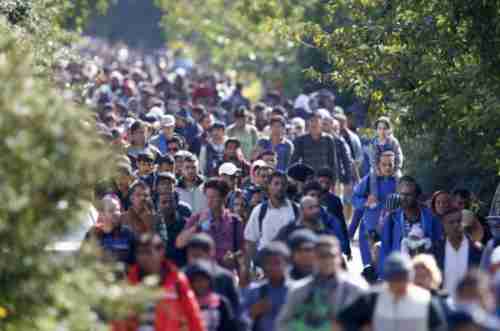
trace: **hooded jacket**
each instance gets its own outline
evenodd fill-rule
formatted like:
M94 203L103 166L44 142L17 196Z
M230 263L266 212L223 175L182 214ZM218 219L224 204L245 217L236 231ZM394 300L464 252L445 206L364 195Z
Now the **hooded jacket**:
M175 266L166 260L162 261L163 270L167 270L162 278L162 287L164 291L164 297L155 305L154 312L154 330L159 331L204 331L205 329L202 319L199 305L186 277L183 273L179 272ZM138 331L140 324L138 317L133 317L126 320L113 323L112 331ZM138 265L131 266L128 276L128 281L132 284L138 284L142 278L141 271Z

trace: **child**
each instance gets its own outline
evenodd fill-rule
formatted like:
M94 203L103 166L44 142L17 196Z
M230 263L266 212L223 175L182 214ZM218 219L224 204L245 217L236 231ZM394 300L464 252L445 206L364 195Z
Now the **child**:
M395 177L400 178L402 174L401 173L403 162L403 154L399 142L392 134L392 126L389 117L379 117L375 123L375 125L377 132L377 136L373 140L370 147L370 191L377 199L377 181L376 179L379 174L377 172L377 160L379 160L381 154L387 151L392 151L395 155Z
M197 299L202 313L206 331L233 331L238 329L235 317L228 300L224 297L218 294L213 291L213 280L212 267L207 261L199 261L187 267L185 272L190 282L192 288L195 293Z

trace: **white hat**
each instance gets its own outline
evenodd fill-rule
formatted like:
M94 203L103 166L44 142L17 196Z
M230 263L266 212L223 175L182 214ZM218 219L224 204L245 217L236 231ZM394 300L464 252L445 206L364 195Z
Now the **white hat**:
M500 246L497 246L493 251L490 260L490 265L495 265L500 264Z
M161 127L170 127L175 126L175 117L171 115L166 115L162 117L160 123Z
M230 162L226 162L221 165L218 170L219 176L226 175L232 176L236 174L240 169Z
M268 168L272 168L272 166L271 166L263 160L259 160L261 159L254 161L252 165L252 169L257 170L255 169L265 167Z
M164 114L163 109L157 106L154 106L149 110L148 115L150 115L156 117L158 120L158 118L162 118Z

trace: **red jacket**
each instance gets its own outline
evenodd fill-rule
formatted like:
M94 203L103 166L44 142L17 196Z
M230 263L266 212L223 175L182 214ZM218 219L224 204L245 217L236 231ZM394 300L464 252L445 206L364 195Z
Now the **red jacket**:
M178 271L174 264L164 260L164 269L169 271L163 278L164 299L157 303L155 310L155 331L205 331L199 306L194 293L191 289L188 281L184 274ZM124 321L113 322L112 331L138 331L139 323L137 316ZM129 271L128 275L128 279L131 284L138 284L141 280L139 266L134 264Z

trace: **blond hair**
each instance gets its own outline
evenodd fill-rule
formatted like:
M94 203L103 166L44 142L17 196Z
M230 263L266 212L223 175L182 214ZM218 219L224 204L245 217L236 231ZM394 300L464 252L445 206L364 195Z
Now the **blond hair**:
M418 254L412 260L414 268L418 266L421 266L428 270L430 274L432 279L432 283L431 285L433 289L439 289L442 282L442 274L439 268L435 259L432 255L428 254Z

